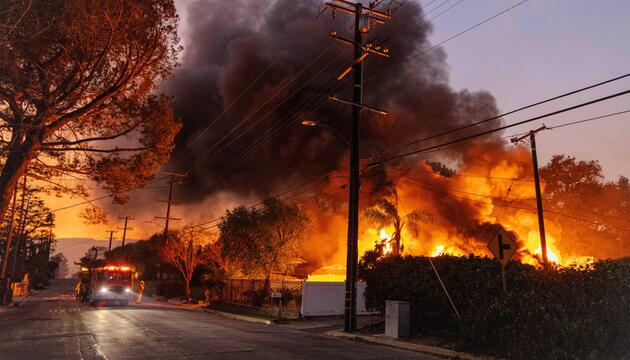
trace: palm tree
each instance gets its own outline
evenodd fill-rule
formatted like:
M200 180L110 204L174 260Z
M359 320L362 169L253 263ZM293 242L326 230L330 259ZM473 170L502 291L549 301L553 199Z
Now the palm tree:
M403 216L400 215L398 207L399 201L398 194L394 188L394 201L383 198L376 200L371 207L363 210L363 214L368 220L373 222L382 227L389 225L393 225L394 231L391 237L394 240L392 246L392 254L396 256L400 255L404 249L402 242L402 232L405 227L415 236L419 233L420 223L424 223L432 221L432 214L419 209L416 209L409 213Z

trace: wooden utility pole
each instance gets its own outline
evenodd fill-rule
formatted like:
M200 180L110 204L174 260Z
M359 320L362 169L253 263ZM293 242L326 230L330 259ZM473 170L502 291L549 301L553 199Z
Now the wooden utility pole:
M179 218L170 217L170 212L172 203L173 193L173 187L175 183L179 183L181 178L185 178L188 174L174 173L166 173L170 175L169 184L169 193L168 200L158 200L158 201L167 203L166 216L164 217L155 216L156 219L161 219L165 220L164 233L164 241L166 242L168 237L169 223L170 220L183 220Z
M514 144L517 144L524 139L529 138L531 147L532 159L534 175L538 218L542 259L544 268L548 268L548 262L545 227L544 223L543 204L540 183L538 163L535 136L537 132L548 129L544 124L543 126L535 130L532 130L527 134L520 137L511 139Z
M388 50L369 44L363 45L363 35L368 32L374 23L382 23L386 20L391 18L389 12L381 12L369 7L365 9L361 3L354 3L343 0L333 0L325 4L327 8L331 8L333 12L338 11L354 15L355 24L354 29L354 39L350 40L338 36L336 32L331 33L332 38L342 43L353 46L354 52L354 63L339 76L338 80L343 79L351 70L353 74L353 100L345 100L331 95L330 100L352 105L352 135L350 143L350 167L347 250L345 303L344 308L344 331L351 332L356 331L356 289L358 253L359 192L360 185L359 172L359 154L361 110L366 109L375 109L362 104L363 87L363 60L371 53L389 57ZM386 112L376 109L378 113L386 114Z
M50 259L50 255L53 237L53 226L52 223L49 227L49 233L46 249L46 257L48 261Z
M108 251L111 251L112 246L113 234L117 232L116 230L110 230L105 232L109 233L109 242Z
M128 226L128 221L133 221L134 219L135 218L128 216L124 216L126 217L119 217L119 219L124 220L124 227L122 228L118 228L118 230L123 230L122 243L121 247L124 249L124 248L126 237L127 230L133 230L133 228L129 227Z
M170 175L169 184L169 193L168 200L158 200L158 201L167 203L166 216L164 217L155 216L154 218L159 219L165 220L165 224L164 228L163 237L164 244L166 244L168 240L169 223L171 219L175 221L183 220L180 218L175 218L170 216L170 212L172 203L173 193L173 188L175 183L179 183L181 181L179 179L185 178L188 174L176 173L170 173L170 172L166 175ZM160 262L159 274L158 276L160 281L162 280L163 274L164 263Z

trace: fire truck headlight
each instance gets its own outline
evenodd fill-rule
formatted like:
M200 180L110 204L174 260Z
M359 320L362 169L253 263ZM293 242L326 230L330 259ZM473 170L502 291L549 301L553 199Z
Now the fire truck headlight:
M130 293L131 292L131 288L127 287L125 289L125 293Z
M101 293L107 292L107 288L105 287L101 287L100 290Z

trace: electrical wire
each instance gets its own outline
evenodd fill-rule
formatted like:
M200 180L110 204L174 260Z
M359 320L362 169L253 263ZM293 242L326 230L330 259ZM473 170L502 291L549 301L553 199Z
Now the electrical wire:
M94 198L88 199L85 201L66 206L51 210L51 213L60 211L72 208L99 200L111 197L111 194L108 194ZM146 188L140 187L138 188L129 188L122 191L123 192L125 192L135 190L142 190ZM164 177L162 178L154 179L154 180L146 183L145 185L148 185L164 179Z
M548 127L548 128L553 130L554 129L575 125L602 119L628 113L630 113L630 109L626 110L608 114L599 116L571 122L564 123L557 125Z
M546 118L577 109L628 94L630 90L625 90L620 92L568 107L555 111L507 125L498 127L449 141L437 145L429 146L425 148L400 154L381 160L372 162L368 164L368 167L372 167L376 166L399 159L431 150L458 143L470 140L510 128Z
M189 148L191 146L195 143L220 119L250 90L254 87L257 82L266 74L279 59L277 58L267 66L264 71L259 74L232 102L212 121L200 132L187 144L185 148Z
M478 121L459 127L448 130L409 142L392 151L398 151L406 147L437 138L448 135L470 128L511 115L518 112L551 102L592 89L623 79L630 77L630 73L626 73L609 79L558 95L527 105L517 108L501 114L497 115ZM588 118L585 122L590 120Z

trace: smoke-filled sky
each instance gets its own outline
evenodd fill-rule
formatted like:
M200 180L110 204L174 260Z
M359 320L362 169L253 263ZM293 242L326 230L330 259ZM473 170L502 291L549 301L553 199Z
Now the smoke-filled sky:
M349 109L320 100L332 92L349 98L350 82L336 82L333 77L351 62L351 48L329 40L328 33L336 29L342 37L351 34L349 17L341 13L331 20L330 11L315 19L319 1L180 0L175 2L182 18L180 35L185 49L175 75L161 89L174 97L175 111L185 124L170 169L189 172L189 179L177 191L179 199L189 205L173 210L194 223L220 216L227 207L255 202L260 193L282 191L332 170L344 171L346 150L336 134L325 129L300 127L298 119L315 119L335 128L343 135L349 135ZM450 3L423 18L418 2L411 0L394 14L394 19L376 29L366 38L385 43L393 52L390 60L370 56L366 61L364 102L392 111L392 117L364 116L363 150L367 157L417 138L486 117L627 72L630 49L622 45L630 34L630 4L624 1L530 1L423 56L403 64L402 59L431 46L518 2L497 0L479 2L468 0L442 14ZM627 114L598 122L541 133L537 140L542 164L554 153L568 153L577 157L601 160L608 178L630 173L622 151L628 136ZM162 210L155 190L136 191L131 204L111 210L112 215L136 215L135 236L140 237L159 229L157 224L145 224ZM508 123L620 90L630 85L629 80L503 119ZM76 210L58 214L57 237L104 237L103 227L77 225ZM625 110L630 102L621 99L549 120L549 125ZM433 157L457 167L468 154L462 146ZM387 190L389 178L377 173L371 180L368 198ZM536 123L502 135L520 132L541 125ZM256 140L270 138L258 149Z

